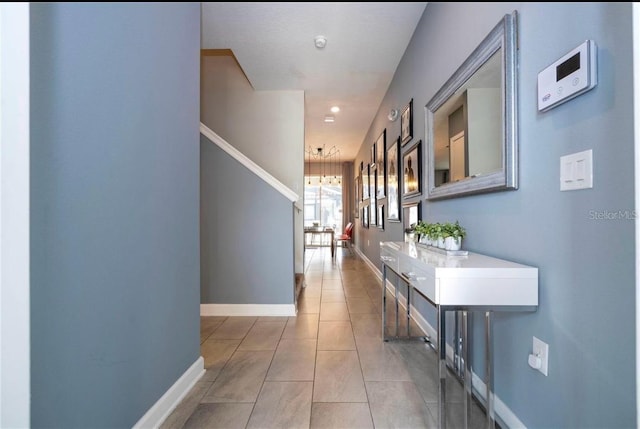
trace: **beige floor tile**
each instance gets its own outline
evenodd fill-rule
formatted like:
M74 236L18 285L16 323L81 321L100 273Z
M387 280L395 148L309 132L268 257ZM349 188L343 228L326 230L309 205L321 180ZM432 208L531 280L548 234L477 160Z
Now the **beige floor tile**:
M365 338L373 338L382 340L381 315L366 313L364 314L352 314L351 317L352 328L356 339L360 337ZM372 316L370 317L357 317L359 316Z
M236 351L227 363L210 389L205 395L202 402L255 402L265 377L274 353L273 351Z
M321 304L327 302L346 302L344 292L340 289L323 289L321 297Z
M466 411L463 403L447 403L445 407L446 419L445 425L449 428L465 428L464 420ZM470 421L468 423L467 429L483 429L487 427L487 421L485 412L481 409L475 401L472 402ZM430 412L436 422L438 418L438 407L437 403L429 403L427 405Z
M319 313L310 313L308 314L299 314L296 316L289 318L281 338L284 339L290 339L294 338L301 339L317 339L318 329Z
M320 298L310 298L302 297L298 302L298 314L316 314L320 313Z
M349 287L345 284L344 288L344 292L347 299L354 298L369 298L369 296L365 288L359 286Z
M369 298L352 298L347 301L348 309L351 314L360 314L364 313L379 314L378 310L373 304Z
M323 302L320 307L320 321L339 320L350 320L349 315L348 308L346 302L331 303Z
M277 322L256 322L238 347L238 350L275 350L279 341L286 324L285 320Z
M437 426L437 422L432 415L414 383L409 381L381 381L366 382L367 393L375 427L380 428L432 428Z
M320 298L322 290L321 285L321 280L320 282L317 286L315 285L307 285L307 287L303 288L300 293L300 297L309 298Z
M317 350L356 350L356 346L350 321L320 321L319 325Z
M277 429L284 428L309 428L313 382L265 382L256 403L247 426L249 428L273 428Z
M229 317L217 328L213 332L208 338L215 339L243 339L247 333L251 328L257 319L256 317Z
M198 406L185 424L183 428L188 429L216 428L223 429L242 429L246 427L248 421L253 408L253 403L203 403Z
M322 284L322 274L321 272L317 273L319 274L305 275L305 283L306 287L303 288L303 290L308 289L312 289L321 288Z
M288 319L288 316L261 316L257 318L257 322L284 322L286 323Z
M364 381L411 381L411 377L406 364L395 344L381 341L379 338L366 338L360 337L356 340Z
M267 381L313 381L315 369L316 349L316 339L281 339L266 377Z
M312 404L311 425L311 429L367 429L374 428L368 403L320 403L316 402Z
M202 316L200 319L200 341L201 343L209 337L214 330L218 327L225 321L226 317L210 316Z
M342 291L343 287L342 286L342 281L340 277L334 278L327 278L326 275L323 279L322 287L323 291L323 292L329 290L338 290Z
M429 344L421 344L417 343L399 343L396 348L405 362L408 370L415 384L422 395L425 402L430 403L437 403L438 399L439 386L438 367L438 357L436 352L431 348ZM453 392L448 385L448 391L451 391L451 395L447 395L449 400L462 400L461 392Z
M229 428L262 427L367 428L398 427L412 428L436 426L438 392L437 355L428 344L415 342L383 342L381 332L381 281L359 256L340 256L332 260L328 247L305 251L305 288L299 293L297 317L201 317L201 353L205 360L206 373L164 423L161 429L220 427ZM463 387L450 372L447 378L447 427L460 427ZM387 313L389 326L395 321L395 308L392 295L387 293ZM484 426L484 415L479 407L474 409L472 428ZM406 333L406 318L400 317L400 334ZM412 322L412 335L422 334L419 328ZM268 348L272 350L251 351L243 349Z
M367 398L359 362L357 352L353 351L318 351L316 361L316 369L313 398L313 402L366 402Z
M224 340L208 339L200 346L201 354L204 359L204 367L208 372L204 375L208 381L214 381L217 376L228 360L233 354L240 343L240 340Z
M198 406L202 398L212 385L212 383L200 381L196 383L185 397L180 403L161 425L159 429L181 429L185 423L193 413Z

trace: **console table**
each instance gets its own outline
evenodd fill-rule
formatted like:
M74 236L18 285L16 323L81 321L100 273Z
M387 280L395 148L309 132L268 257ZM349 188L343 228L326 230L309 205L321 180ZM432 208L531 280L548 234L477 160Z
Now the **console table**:
M410 321L410 301L411 291L418 291L437 311L437 342L439 383L438 408L438 423L440 428L446 428L445 407L446 400L445 393L447 370L446 361L445 312L450 311L462 311L462 331L464 370L464 386L465 428L469 425L472 395L470 351L467 343L469 311L484 311L486 332L485 340L486 360L486 396L487 428L495 428L494 402L492 396L493 380L491 316L492 311L536 311L538 304L538 268L470 252L465 256L449 256L413 242L380 242L383 281L382 294L382 332L384 341L391 341L395 338L386 336L386 290L387 270L391 270L407 284L407 303L406 307L407 327ZM398 287L396 283L395 290L396 312L396 338L398 330Z

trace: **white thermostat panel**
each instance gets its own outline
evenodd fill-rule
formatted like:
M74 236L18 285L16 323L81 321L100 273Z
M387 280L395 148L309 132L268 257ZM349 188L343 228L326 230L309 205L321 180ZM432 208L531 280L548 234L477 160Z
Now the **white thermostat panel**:
M593 40L587 40L538 74L538 110L544 112L593 88L597 85L597 46Z

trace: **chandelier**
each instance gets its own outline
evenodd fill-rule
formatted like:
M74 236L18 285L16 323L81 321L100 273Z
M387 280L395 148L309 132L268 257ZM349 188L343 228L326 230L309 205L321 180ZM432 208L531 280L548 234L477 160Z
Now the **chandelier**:
M311 185L311 161L320 165L320 184L340 184L342 174L339 170L340 166L340 151L334 144L328 151L324 145L321 147L304 149L307 157L308 165L308 184Z

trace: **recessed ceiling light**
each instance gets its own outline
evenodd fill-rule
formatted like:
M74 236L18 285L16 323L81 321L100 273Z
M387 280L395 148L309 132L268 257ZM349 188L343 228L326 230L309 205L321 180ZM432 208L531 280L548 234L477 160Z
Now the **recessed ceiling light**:
M340 110L341 109L337 106L332 106L330 110L334 113L338 113Z
M335 122L335 117L330 115L326 115L324 119L324 122L328 123L332 123Z

